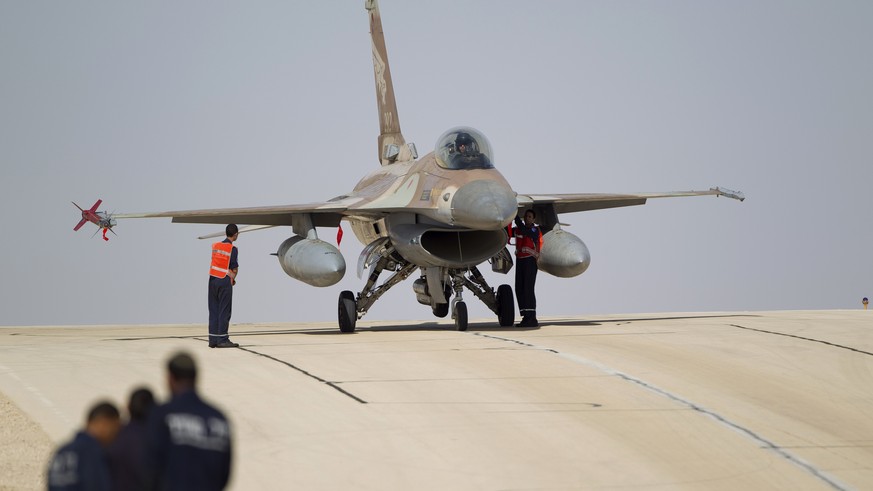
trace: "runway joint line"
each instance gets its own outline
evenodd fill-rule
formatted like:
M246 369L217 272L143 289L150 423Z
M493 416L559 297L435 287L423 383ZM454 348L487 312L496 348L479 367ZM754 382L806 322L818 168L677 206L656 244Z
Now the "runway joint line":
M729 324L727 325L741 329L763 333L787 337L813 342L823 344L829 346L847 350L871 356L873 356L873 353L855 348L818 339L791 334L743 326L735 324Z
M321 378L289 362L285 361L264 353L258 352L249 348L242 347L238 347L238 349L266 358L284 365L293 369L336 390L346 396L362 404L367 404L367 402L342 388L336 383Z
M773 452L814 476L834 489L841 491L851 490L801 458L789 452L784 448L756 433L750 429L732 421L721 415L700 405L645 381L589 359L576 355L561 352L557 350L514 339L475 332L470 334L491 339L518 344L533 349L549 352L576 363L591 367L637 385L657 394L668 398L699 413L704 414L733 430L755 441L765 449Z

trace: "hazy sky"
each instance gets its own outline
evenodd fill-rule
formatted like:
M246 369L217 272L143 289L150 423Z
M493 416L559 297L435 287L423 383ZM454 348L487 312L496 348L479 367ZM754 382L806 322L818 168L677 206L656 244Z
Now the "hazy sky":
M562 280L541 273L537 284L540 316L633 312L861 308L860 297L873 295L873 3L866 1L547 1L381 1L381 8L403 132L424 155L443 131L458 124L476 127L490 138L497 166L519 193L674 191L724 186L746 192L745 203L714 197L650 200L646 206L561 215L592 251L592 265L583 276ZM73 233L79 213L69 201L88 207L99 197L108 211L129 212L268 205L324 200L351 190L361 176L377 167L377 123L367 15L362 0L330 1L47 2L0 1L0 198L6 226L0 282L0 325L205 322L209 242L195 239L222 226L173 224L167 219L121 221L109 243L92 236L94 225ZM233 322L335 320L338 292L363 287L355 272L360 245L347 227L342 249L348 268L343 281L320 290L288 278L271 255L291 230L285 227L244 234L239 241L241 272L234 300ZM430 310L416 302L409 279L377 302L365 320L432 320ZM471 319L493 315L469 293ZM486 271L492 285L514 280ZM320 229L321 238L333 241L335 229Z

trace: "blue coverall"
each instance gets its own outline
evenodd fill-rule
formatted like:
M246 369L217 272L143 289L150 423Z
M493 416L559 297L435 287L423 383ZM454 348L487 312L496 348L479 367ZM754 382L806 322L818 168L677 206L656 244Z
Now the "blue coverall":
M232 447L229 424L223 413L201 399L195 390L191 389L175 396L167 403L154 409L149 418L149 458L150 476L153 480L147 488L154 490L187 490L210 491L224 489L228 482L231 468Z
M228 332L232 309L232 298L233 290L232 281L229 275L221 279L210 275L208 293L209 317L209 345L213 346L229 340ZM231 254L229 269L234 270L238 268L238 249L234 245ZM227 238L224 243L232 243Z
M97 440L86 432L82 431L77 433L72 441L58 449L49 464L47 480L49 491L78 491L82 490L109 491L110 487L110 475L105 451Z

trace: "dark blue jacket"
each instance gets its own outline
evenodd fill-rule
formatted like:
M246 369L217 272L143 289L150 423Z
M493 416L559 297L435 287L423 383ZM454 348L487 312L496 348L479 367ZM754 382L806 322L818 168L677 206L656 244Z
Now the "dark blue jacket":
M150 483L150 489L171 490L221 490L226 486L230 475L232 449L229 423L221 412L201 399L193 389L175 396L167 403L154 409L149 420L149 461L151 469L150 475L155 481Z
M108 491L110 487L109 471L104 450L96 439L83 431L77 433L72 441L58 449L49 465L47 482L49 491L77 491L81 490Z
M146 467L147 426L145 421L132 420L121 429L116 438L107 450L112 488L119 491L133 491L145 489L147 472Z
M239 268L238 259L238 250L236 246L233 246L232 248L230 261L228 270L229 269L233 270ZM226 239L222 242L232 244L232 242L228 239Z

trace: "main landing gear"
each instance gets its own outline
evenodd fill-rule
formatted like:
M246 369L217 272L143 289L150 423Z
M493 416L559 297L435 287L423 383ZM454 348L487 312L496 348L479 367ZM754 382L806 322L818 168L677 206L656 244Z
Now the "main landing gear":
M461 269L437 268L421 268L396 257L392 248L386 248L375 264L362 291L356 295L350 291L341 291L338 301L338 322L341 333L351 333L355 331L357 319L362 318L373 304L392 287L404 280L417 270L421 270L422 278L415 282L419 285L414 288L420 302L431 305L433 314L437 317L444 317L451 313L457 331L466 331L468 327L468 310L462 296L464 288L469 290L497 315L499 325L503 327L513 326L514 320L515 305L511 286L504 284L499 286L496 291L490 287L481 273L476 267ZM377 286L378 278L383 271L390 271L391 275L381 284ZM434 289L428 289L426 285L434 285ZM428 293L436 289L436 295Z
M466 305L462 300L456 303L453 315L455 323L455 326L458 331L466 331L468 327L468 320L467 309Z
M339 296L338 309L338 321L341 332L348 333L354 332L357 318L356 304L353 292L349 291L342 291Z

